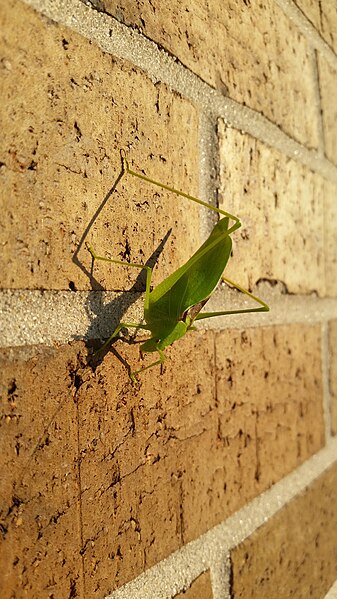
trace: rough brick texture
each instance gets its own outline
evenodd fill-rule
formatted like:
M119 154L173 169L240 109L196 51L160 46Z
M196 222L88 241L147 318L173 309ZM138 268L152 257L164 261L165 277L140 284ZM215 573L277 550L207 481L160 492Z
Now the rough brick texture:
M199 576L197 579L195 579L188 589L174 596L175 599L213 599L213 595L212 591L210 573L207 571Z
M233 256L226 269L227 276L250 289L260 278L281 280L290 293L310 293L314 291L323 297L327 291L333 295L336 290L336 251L335 247L336 225L334 218L335 210L336 187L308 169L255 139L226 126L220 120L219 127L221 163L221 207L241 218L242 228L233 237L234 247ZM324 246L325 236L329 243Z
M19 589L28 589L33 597L50 587L57 597L66 597L73 587L81 597L81 588L85 588L85 596L100 597L127 581L222 520L306 459L321 447L323 440L319 331L314 327L273 327L249 332L192 333L171 348L161 376L159 370L143 372L138 389L131 384L125 367L112 352L94 372L87 366L84 352L75 345L26 357L18 351L4 351L1 365L2 413L2 465L4 490L1 507L4 536L3 548L8 574L2 596L9 597ZM119 342L115 348L133 366L141 365L138 347ZM56 566L50 571L51 560Z
M13 288L40 288L67 289L71 280L74 288L119 288L135 279L136 274L117 267L98 266L95 271L96 280L90 278L90 257L82 242L89 241L101 253L108 253L118 259L145 263L157 249L160 256L157 281L190 256L198 241L198 209L191 203L187 210L186 201L179 200L172 194L160 194L159 190L129 177L122 181L100 213L96 213L120 172L120 148L127 149L134 167L159 180L197 195L197 158L198 116L193 106L159 83L155 85L142 72L131 65L115 59L75 33L40 16L24 4L12 0L0 6L3 35L2 75L4 87L3 118L1 142L1 255L0 260L1 286ZM160 242L173 227L162 256ZM179 162L170 160L171 155L180 157ZM95 222L87 229L95 214Z
M325 151L327 158L337 165L337 129L336 125L337 121L337 109L336 102L332 100L335 96L337 87L337 71L328 64L324 58L319 57L318 61L319 71L319 79L320 93L322 113ZM337 25L337 17L336 19L336 27Z
M78 425L77 407L74 401L76 389L75 385L76 353L65 348L62 352L45 348L30 350L5 351L1 356L0 374L1 403L1 430L0 434L1 452L1 529L2 537L0 542L1 568L0 595L5 599L17 599L55 596L64 599L84 596L81 550L81 516L79 498L77 429Z
M294 0L294 4L296 4L301 11L316 29L319 30L320 28L320 7L319 3L315 0Z
M337 530L337 509L336 504L337 468L335 467L320 477L300 496L287 505L267 523L259 529L232 552L232 596L236 599L260 599L264 597L271 599L294 597L303 599L323 597L336 578L337 548L337 536L331 532Z
M337 253L336 249L337 229L337 186L332 184L326 183L325 188L324 206L325 218L325 226L324 230L325 238L325 257L326 255L325 266L326 295L336 298L337 296Z
M337 54L337 13L334 0L321 0L318 2L315 0L295 0L295 2L322 37L333 50Z
M179 58L181 62L211 85L232 98L251 107L285 130L289 135L310 146L317 146L317 115L310 53L305 40L273 0L242 2L238 0L222 3L215 0L206 3L196 0L183 4L179 1L165 3L159 0L150 3L132 2L128 0L95 0L94 4L127 25L134 26Z
M329 357L330 359L329 386L331 401L331 421L332 433L337 436L337 319L329 323Z
M198 196L200 164L204 184L215 175L218 155L221 181L220 206L241 218L243 227L235 233L233 253L226 274L249 289L261 279L279 280L291 294L316 294L315 323L320 317L321 297L337 298L336 253L336 185L333 178L337 157L335 91L336 74L328 51L322 55L310 43L310 28L303 35L274 0L182 2L94 0L72 5L76 14L97 15L96 8L137 29L172 53L185 66L186 84L191 81L188 68L224 95L237 100L242 119L252 114L243 107L249 106L266 118L255 118L251 129L260 141L217 120L227 103L193 77L200 104L196 105L137 67L102 51L95 43L39 14L20 0L1 2L3 117L0 154L0 287L15 289L82 289L143 290L144 279L138 272L99 262L92 273L86 240L100 253L122 260L155 265L154 285L190 256L199 242L199 208L130 176L120 179L120 149L127 149L131 166L148 176ZM323 411L323 381L321 324L310 324L314 310L298 324L192 332L168 349L165 365L143 372L137 385L132 384L127 371L150 364L154 356L141 357L138 344L121 338L101 360L88 361L88 349L80 341L65 346L8 348L0 351L0 461L1 473L0 523L1 599L101 599L226 519L316 454L326 444ZM234 598L321 597L336 577L336 469L331 469L232 552L232 592ZM330 0L297 0L297 4L330 46L336 49L335 16ZM337 435L337 320L329 322L329 380L332 434ZM176 598L212 598L209 569ZM135 295L131 292L104 309L116 318ZM301 164L311 147L317 171L322 164L329 180ZM291 159L273 148L298 148L283 132L306 146ZM158 51L143 38L139 56L158 57ZM209 545L200 569L210 568L219 582L218 563L209 564ZM162 55L166 77L175 59ZM39 322L39 311L32 300L30 307L34 323ZM209 143L218 124L219 148ZM73 25L81 30L81 18Z

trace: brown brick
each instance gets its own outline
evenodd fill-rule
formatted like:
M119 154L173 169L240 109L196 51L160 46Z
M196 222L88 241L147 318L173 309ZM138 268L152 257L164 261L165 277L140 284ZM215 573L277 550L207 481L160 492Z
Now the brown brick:
M80 551L81 544L78 466L77 412L74 400L74 376L77 358L73 350L65 347L60 353L42 347L41 351L28 350L2 351L0 361L1 417L0 425L1 487L0 513L2 537L0 553L2 576L0 582L0 596L5 599L55 596L66 599L72 596L83 597L83 575Z
M177 599L212 599L213 597L211 582L210 573L209 571L203 573L196 579L193 582L188 589L174 596Z
M139 347L118 341L94 372L87 365L80 343L20 359L17 352L3 353L1 388L4 392L2 470L6 473L2 503L3 521L7 533L3 544L8 566L8 596L21 592L23 583L33 596L52 583L55 596L66 597L72 583L80 594L83 560L85 596L101 597L123 584L224 519L303 461L323 444L323 427L321 401L320 347L319 330L314 327L281 327L247 332L193 332L169 349L162 376L157 367L142 373L138 387L132 385L124 365L116 358L116 352L133 367L140 367ZM38 578L32 570L39 558ZM215 378L215 348L218 366Z
M85 240L93 244L97 251L122 259L145 262L160 245L169 228L173 229L159 262L159 273L154 280L160 279L192 254L198 239L198 207L191 202L187 203L129 176L122 182L87 231L88 226L120 172L120 148L129 149L129 159L133 167L154 178L196 195L197 191L198 146L198 114L192 105L160 83L154 84L138 69L105 53L95 45L68 29L40 16L24 3L12 0L1 4L2 31L3 116L0 157L2 165L0 172L2 228L0 241L2 246L0 269L2 287L67 289L71 280L77 289L90 288L92 284L115 289L134 281L138 273L117 266L97 265L94 279L90 280L91 257L83 244L74 259L79 243Z
M195 464L205 460L202 452L210 449L202 440L214 423L214 393L213 334L198 333L184 338L172 348L162 376L158 376L158 369L142 373L139 390L135 389L129 381L124 367L113 355L107 356L103 364L96 372L96 377L81 388L79 393L81 466L84 559L87 593L92 597L96 591L99 597L134 577L166 556L184 543L184 518L189 516L184 513L184 483L191 465L191 445L193 444ZM138 348L123 347L117 348L134 365ZM199 447L193 442L201 439Z
M148 37L159 43L179 58L181 62L210 84L232 98L253 108L286 131L289 135L310 146L317 145L317 131L315 98L310 57L305 39L276 3L268 0L245 3L235 0L223 3L213 0L206 3L196 0L183 7L179 1L165 3L159 0L151 3L132 2L128 0L97 0L96 4L124 23L137 27Z
M250 288L261 278L282 280L291 293L309 293L315 291L322 296L326 294L326 283L324 269L324 206L325 196L329 197L329 203L332 212L335 199L329 183L297 162L268 147L252 137L230 128L226 128L221 121L219 126L221 161L221 207L239 217L243 227L233 235L234 248L233 255L226 268L226 276L246 287ZM335 223L325 225L333 231L332 240L335 236ZM331 252L336 256L335 243Z
M320 341L319 328L309 326L301 335L301 328L281 327L280 330L266 329L262 338L258 331L250 331L247 335L251 342L242 342L241 332L222 333L215 337L219 367L217 399L213 395L213 333L191 335L172 347L163 377L155 383L151 371L142 375L140 392L133 394L122 367L110 356L97 374L99 386L91 381L81 389L83 402L79 399L83 436L88 446L82 450L81 480L84 487L83 497L84 545L85 570L89 579L85 587L93 591L99 583L101 594L112 585L119 586L225 518L317 451L323 443L322 389L320 367ZM234 345L242 359L241 363L232 356L232 368L244 373L232 387L221 371L222 361ZM136 356L123 346L119 350L134 363ZM262 350L266 359L259 371L256 366ZM248 388L253 399L244 404ZM105 444L96 440L100 434ZM193 372L192 364L199 369Z
M212 489L219 488L221 477L227 493L222 501L227 501L231 512L238 508L238 502L243 504L296 467L322 446L324 442L324 430L322 400L322 383L320 347L320 329L315 326L292 325L237 331L230 335L227 330L218 334L216 347L217 377L217 396L219 409L218 444L227 449L228 457L223 460L223 474L216 473L220 482L213 481Z
M337 556L337 511L336 502L337 470L335 466L322 475L303 493L287 505L268 522L232 551L232 594L237 599L260 599L264 597L275 599L290 597L302 599L323 597L336 578Z
M332 434L337 435L337 320L335 320L330 322L329 327L329 345L330 361L329 385L331 400L331 420Z
M337 165L337 108L334 99L336 95L337 85L337 71L330 66L323 57L318 56L320 94L324 133L325 151L327 158Z

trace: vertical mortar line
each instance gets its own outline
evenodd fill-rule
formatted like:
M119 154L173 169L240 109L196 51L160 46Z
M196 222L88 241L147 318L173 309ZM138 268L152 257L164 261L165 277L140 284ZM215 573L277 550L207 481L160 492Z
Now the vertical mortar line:
M218 558L211 563L210 568L211 582L213 597L213 599L232 599L232 576L231 559L230 554L227 550L226 553L224 552L220 559Z
M79 404L78 399L75 395L76 403L76 409L77 431L77 475L78 497L79 514L80 536L80 540L81 546L80 550L82 570L82 585L84 597L86 597L86 593L85 588L86 584L85 577L84 552L83 523L82 496L81 487L82 489L81 480L80 452L80 429L79 408Z
M219 181L219 168L220 160L216 122L216 115L209 112L201 112L200 116L199 133L199 147L200 177L199 186L201 198L214 206L218 205L217 196ZM214 560L214 556L211 557L209 565L212 591L214 599L230 599L229 590L229 570L227 567L229 556L224 554L222 559ZM218 215L210 211L201 217L200 233L202 240L208 236L218 219ZM213 336L213 358L214 380L214 406L217 410L218 402L217 373L217 351L216 347L217 331L209 331Z
M313 75L313 82L315 98L316 108L317 131L318 139L318 148L317 150L319 157L324 159L325 155L325 141L323 121L320 88L319 68L317 51L313 48L311 48L310 53L312 73Z
M329 346L328 325L326 321L323 321L321 325L321 361L322 367L323 389L323 410L325 430L325 441L327 445L332 438L331 431L331 415L330 402L329 379Z
M293 0L275 0L276 3L296 26L301 33L313 47L317 48L331 66L336 70L337 61L337 57L334 51L324 39L316 28L306 15ZM321 22L321 0L319 0L320 20Z
M200 112L199 137L199 190L200 198L213 206L217 206L217 195L218 183L219 163L218 148L215 117L211 114L207 112ZM217 215L212 211L202 208L200 213L201 217L200 234L203 241L208 236L218 219Z

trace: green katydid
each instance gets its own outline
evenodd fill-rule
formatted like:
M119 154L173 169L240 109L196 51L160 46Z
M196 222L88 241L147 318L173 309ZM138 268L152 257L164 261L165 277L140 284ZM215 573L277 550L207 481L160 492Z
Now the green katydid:
M97 352L104 350L119 333L123 327L128 328L142 329L150 332L151 336L141 344L141 352L158 352L159 359L140 369L130 373L131 380L136 381L136 375L158 364L162 364L165 358L164 349L172 344L191 330L195 330L193 323L198 320L225 315L252 312L262 312L269 311L268 305L251 293L222 275L231 253L232 241L230 235L242 226L238 218L225 211L211 205L188 194L161 183L131 169L124 153L121 151L122 163L122 174L128 174L139 178L149 183L202 205L218 213L223 216L214 227L208 238L187 262L170 275L151 291L152 268L142 264L125 262L100 256L96 253L92 247L87 246L94 260L101 260L139 269L146 269L146 283L144 307L144 316L145 324L120 322L109 338ZM260 306L254 308L209 312L200 312L209 299L221 279L255 300ZM235 221L229 226L229 220Z

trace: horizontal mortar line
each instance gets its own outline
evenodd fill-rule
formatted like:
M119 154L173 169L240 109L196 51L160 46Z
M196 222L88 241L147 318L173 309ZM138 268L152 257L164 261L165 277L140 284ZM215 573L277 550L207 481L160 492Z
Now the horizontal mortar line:
M297 27L306 38L311 45L330 63L333 68L337 70L337 57L333 50L326 41L322 38L320 34L311 22L294 2L293 0L275 0L276 2L290 20L294 22Z
M222 117L228 125L248 133L265 143L308 167L330 181L337 183L337 167L320 155L319 150L309 150L283 132L280 128L258 112L222 95L152 41L137 31L128 27L105 13L98 12L77 0L73 0L66 3L62 0L25 0L26 3L55 21L68 27L94 42L104 51L132 63L148 74L152 82L164 82L172 89L196 104L213 118Z
M174 594L185 589L203 572L214 564L221 564L221 555L225 561L229 552L267 522L293 499L301 493L331 466L336 463L337 439L333 439L326 447L310 458L299 467L223 522L180 549L110 595L105 599L168 599Z
M140 322L143 318L144 295L135 294L130 292L90 291L75 292L69 291L5 290L0 292L0 347L13 347L29 345L51 345L56 342L61 343L77 340L108 338L114 328L120 321L133 322ZM271 312L256 314L240 314L227 317L218 317L201 321L197 325L200 330L225 330L237 328L252 328L264 326L287 325L296 323L307 325L321 324L337 318L337 299L324 298L320 299L312 296L276 295L268 296L266 292L263 296L270 306ZM216 291L207 306L207 311L229 309L238 305L239 293L231 290ZM241 297L243 308L252 307L251 300L246 300Z

